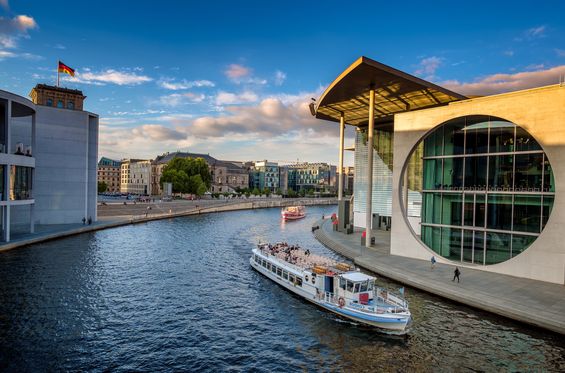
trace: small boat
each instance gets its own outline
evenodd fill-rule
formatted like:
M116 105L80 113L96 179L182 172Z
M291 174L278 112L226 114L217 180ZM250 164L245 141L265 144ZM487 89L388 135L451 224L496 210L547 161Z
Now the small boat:
M304 206L288 206L281 211L281 213L283 220L295 220L299 219L304 218L306 214Z
M375 286L375 278L352 268L349 264L337 262L331 259L311 253L296 246L290 246L286 243L259 244L257 248L253 248L250 263L253 268L278 284L309 301L344 318L363 324L372 326L389 333L404 334L411 319L407 301L400 295Z

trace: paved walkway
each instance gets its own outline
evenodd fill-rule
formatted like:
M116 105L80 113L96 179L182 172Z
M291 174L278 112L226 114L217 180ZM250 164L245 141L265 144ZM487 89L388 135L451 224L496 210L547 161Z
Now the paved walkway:
M376 237L375 248L369 249L360 245L361 232L357 231L349 235L333 231L331 222L327 219L316 223L321 228L315 231L316 238L326 246L353 260L355 264L381 275L410 286L477 308L491 312L516 320L551 330L565 335L565 286L466 268L461 268L461 283L452 282L454 266L437 263L432 271L430 262L398 256L389 255L390 237L389 232L375 231Z

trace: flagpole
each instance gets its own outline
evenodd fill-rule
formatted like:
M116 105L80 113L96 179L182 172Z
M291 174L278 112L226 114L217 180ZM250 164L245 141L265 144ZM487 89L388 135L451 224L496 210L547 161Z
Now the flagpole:
M59 67L60 61L58 61L57 72L57 87L59 87Z

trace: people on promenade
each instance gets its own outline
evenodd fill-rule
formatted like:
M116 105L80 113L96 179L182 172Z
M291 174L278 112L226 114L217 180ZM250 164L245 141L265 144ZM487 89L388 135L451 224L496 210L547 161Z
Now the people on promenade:
M436 260L434 255L433 257L432 255L431 260L431 269L432 271L435 267Z
M457 277L458 284L460 281L460 271L458 267L456 267L454 271L454 276L452 280L452 282L453 280L454 282Z
M91 225L92 223L92 219L90 216L88 219L88 225Z
M86 223L86 219L84 216L82 220L83 225L87 224Z

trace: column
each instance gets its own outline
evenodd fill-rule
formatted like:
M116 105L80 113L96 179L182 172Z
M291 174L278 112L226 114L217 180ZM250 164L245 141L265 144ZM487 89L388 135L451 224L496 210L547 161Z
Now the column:
M87 114L86 119L86 134L85 139L86 137L85 148L85 183L84 194L85 192L84 199L84 217L88 220L89 216L88 213L88 209L89 177L89 132L90 128L89 127L89 118Z
M338 177L338 201L341 201L343 198L343 167L344 145L344 131L345 129L344 114L345 113L341 112L340 117L340 137L339 154Z
M373 176L372 178L373 170L373 144L374 122L375 91L373 87L371 87L370 92L369 113L367 146L368 150L367 174L368 180L367 185L366 208L366 247L371 247L371 240L372 234L371 230L372 218L372 198Z
M32 125L31 138L32 155L35 159L36 150L37 152L36 145L36 112L32 116ZM35 233L35 202L30 205L30 233ZM34 167L32 171L31 197L35 199L35 195L34 191L35 187L35 178L36 172Z

